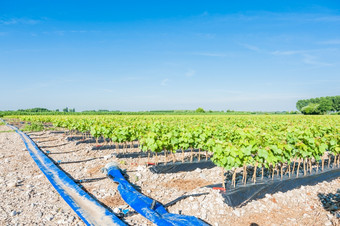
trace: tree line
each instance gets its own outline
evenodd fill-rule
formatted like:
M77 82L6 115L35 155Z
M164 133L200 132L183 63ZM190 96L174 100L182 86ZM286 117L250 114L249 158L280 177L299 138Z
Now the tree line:
M316 115L319 114L323 114L333 112L340 112L340 95L336 96L330 96L314 98L308 99L298 100L296 104L296 108L302 113L305 114L312 114Z

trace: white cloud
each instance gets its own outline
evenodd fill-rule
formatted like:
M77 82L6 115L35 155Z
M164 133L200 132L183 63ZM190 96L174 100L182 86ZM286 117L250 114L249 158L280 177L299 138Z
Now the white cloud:
M247 49L258 52L262 51L259 47L247 44L239 44L241 45Z
M335 39L333 40L329 40L321 42L319 42L320 44L333 45L339 45L340 43L340 39Z
M112 93L114 91L111 89L100 89L98 90L104 92L108 93Z
M169 81L169 79L167 78L165 79L163 79L161 83L161 86L167 86L167 85Z
M305 50L299 50L283 51L277 51L279 50L271 52L272 55L291 55L302 54L306 52Z
M94 30L55 30L53 31L46 31L42 32L43 34L48 35L55 35L62 36L72 34L83 34L91 32L98 32Z
M72 30L69 32L74 33L85 33L89 31L85 30Z
M321 62L317 60L317 57L307 54L303 54L303 62L306 64L308 64L316 66L332 66L332 64L324 62Z
M292 56L296 55L301 57L303 63L315 66L322 67L327 66L331 66L334 64L319 61L317 56L313 55L310 54L312 53L316 54L319 52L330 51L334 51L334 49L320 49L300 50L283 50L285 51L279 50L271 51L260 49L259 47L250 45L248 44L240 44L243 46L248 49L256 52L260 52L260 53L273 55L280 56Z
M209 16L209 13L206 11L205 11L199 16Z
M23 24L30 25L34 25L40 22L40 20L29 19L23 18L11 18L9 19L0 19L0 24L8 25Z
M139 76L126 76L128 77L123 77L122 80L127 81L125 80L130 81L136 81L145 80L146 78L147 77Z
M197 33L196 35L199 37L207 39L212 39L216 37L216 34L212 33Z
M203 56L218 57L224 57L227 55L222 53L208 52L196 52L191 54L196 55Z
M196 71L191 69L189 69L185 74L186 77L191 77L195 75L196 73Z
M317 21L328 22L336 22L340 21L340 16L321 16L323 17L318 17L313 19L313 21Z
M331 48L323 48L319 49L308 49L302 50L282 50L268 51L267 52L273 55L301 55L311 53L317 53L329 51L334 51L337 49Z

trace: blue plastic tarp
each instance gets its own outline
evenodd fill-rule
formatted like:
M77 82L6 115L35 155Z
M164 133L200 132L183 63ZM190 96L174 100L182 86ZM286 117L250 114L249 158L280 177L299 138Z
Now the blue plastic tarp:
M170 213L168 213L164 206L157 202L155 203L153 208L151 208L152 204L154 200L138 192L124 177L121 173L116 163L111 163L106 166L108 176L111 176L114 181L119 183L118 190L121 196L126 203L132 208L146 218L152 222L158 225L184 226L198 226L209 225L204 222L196 217Z
M24 142L26 147L32 158L36 163L40 169L45 175L50 182L61 196L78 215L87 225L117 225L122 226L127 224L122 221L115 215L107 209L101 205L98 201L93 198L76 184L67 174L55 165L52 160L47 157L39 148L27 135L16 128L17 127L9 126L13 129L19 134Z

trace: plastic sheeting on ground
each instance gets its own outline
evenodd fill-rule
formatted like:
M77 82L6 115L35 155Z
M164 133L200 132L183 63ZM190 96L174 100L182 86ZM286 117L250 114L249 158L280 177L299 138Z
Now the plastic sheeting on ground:
M51 161L27 135L19 130L15 127L9 126L17 132L21 137L24 142L26 147L32 158L36 163L40 169L45 175L50 182L61 196L70 206L87 225L122 225L120 226L127 225L122 221L115 215L107 209L101 205L93 198L87 193L78 186L78 185ZM29 141L31 145L31 148L28 142Z
M278 179L271 180L273 179L268 178L264 180L259 180L254 184L248 184L233 188L222 193L225 203L232 207L237 207L242 206L246 204L250 201L259 199L264 198L266 194L273 194L277 192L286 192L293 189L308 185L311 186L324 181L330 181L340 177L340 168L336 168L334 169L327 169L322 172L314 174L304 176L294 177L289 178L285 177L286 178L282 180ZM221 187L221 185L211 185L210 187L218 186Z
M158 225L185 226L198 226L209 225L195 217L169 213L166 210L160 203L156 202L150 198L140 193L135 189L132 186L123 176L120 171L116 163L110 163L105 167L107 170L107 174L112 177L115 182L119 183L118 190L121 196L126 203L132 208L146 218L154 223Z
M155 166L150 167L150 171L154 173L161 174L169 173L188 172L193 171L199 168L200 169L209 169L217 166L211 161L209 159L208 161L190 162L183 162L185 163L180 162L164 164L159 164Z

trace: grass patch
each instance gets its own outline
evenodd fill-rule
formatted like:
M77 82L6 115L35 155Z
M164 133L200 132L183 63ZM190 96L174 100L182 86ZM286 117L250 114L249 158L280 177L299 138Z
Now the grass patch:
M43 131L44 129L44 125L42 123L38 123L34 122L30 124L26 124L22 130L22 131L31 132L36 132Z
M15 132L14 130L8 130L4 131L0 131L0 133L4 133Z

